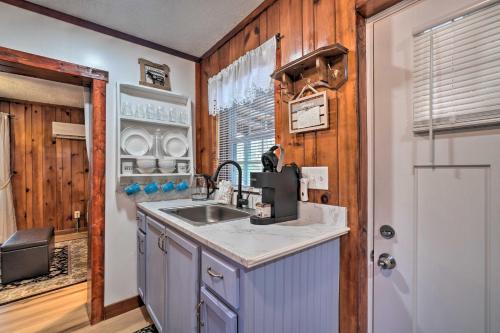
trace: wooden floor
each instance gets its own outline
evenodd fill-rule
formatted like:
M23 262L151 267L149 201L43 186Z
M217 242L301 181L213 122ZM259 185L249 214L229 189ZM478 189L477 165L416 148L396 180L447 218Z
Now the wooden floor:
M81 283L76 285L10 304L4 306L0 306L0 332L7 332L25 333L44 332L50 333L69 332L95 332L132 333L139 329L149 325L149 319L143 308L134 310L102 322L94 326L90 326L86 310L87 287L86 283Z

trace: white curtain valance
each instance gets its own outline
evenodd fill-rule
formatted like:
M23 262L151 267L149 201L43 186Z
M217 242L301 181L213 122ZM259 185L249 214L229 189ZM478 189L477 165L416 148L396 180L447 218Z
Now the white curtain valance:
M275 70L276 60L276 38L273 37L257 48L248 52L244 55L212 77L208 81L208 90L209 114L215 116L222 110L227 109L235 105L241 105L253 102L257 94L271 91L273 88L273 81L270 75Z

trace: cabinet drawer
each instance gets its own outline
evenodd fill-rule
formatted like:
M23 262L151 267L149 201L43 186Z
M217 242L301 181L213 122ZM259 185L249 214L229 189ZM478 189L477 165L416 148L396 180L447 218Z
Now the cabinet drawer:
M239 270L235 267L223 260L207 252L203 251L202 254L201 273L204 284L235 308L239 308Z
M138 227L141 231L146 232L146 218L145 214L139 211L137 211L136 216L136 220Z

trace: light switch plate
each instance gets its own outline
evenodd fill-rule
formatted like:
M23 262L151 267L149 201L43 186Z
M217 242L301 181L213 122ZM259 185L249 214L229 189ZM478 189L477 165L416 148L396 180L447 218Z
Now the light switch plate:
M309 189L313 189L328 190L328 184L329 186L328 177L328 167L301 167L302 177L309 179Z

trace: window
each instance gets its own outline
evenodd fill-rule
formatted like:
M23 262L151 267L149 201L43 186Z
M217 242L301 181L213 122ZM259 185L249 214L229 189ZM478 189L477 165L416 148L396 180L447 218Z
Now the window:
M271 90L270 92L261 93L255 98L253 102L241 105L235 104L230 108L220 111L218 118L219 148L218 156L220 164L227 160L234 160L240 164L243 172L242 183L246 186L250 186L250 172L262 171L261 155L275 144L275 135L274 94ZM237 180L238 174L235 168L231 166L225 166L221 171L219 179L230 180L233 184L237 184Z
M413 92L414 132L427 131L431 129L441 129L494 124L500 121L500 5L497 3L447 21L439 25L415 35L414 40L414 49Z

